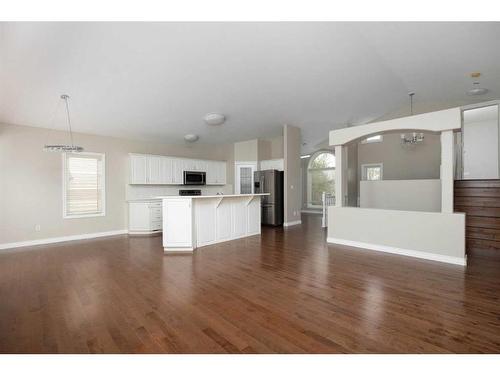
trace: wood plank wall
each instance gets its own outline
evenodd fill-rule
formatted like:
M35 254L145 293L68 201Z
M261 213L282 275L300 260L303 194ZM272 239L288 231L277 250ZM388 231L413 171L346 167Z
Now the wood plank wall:
M454 187L454 198L455 212L466 212L466 235L467 249L474 248L487 248L500 249L500 180L456 180Z

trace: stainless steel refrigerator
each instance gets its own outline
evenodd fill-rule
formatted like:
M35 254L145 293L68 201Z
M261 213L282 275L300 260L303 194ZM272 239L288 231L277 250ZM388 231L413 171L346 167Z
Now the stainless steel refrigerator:
M284 172L276 170L265 170L263 171L258 171L254 172L254 189L255 193L269 193L270 195L261 197L261 224L270 225L278 226L283 224L284 210L284 193L283 191L284 185L283 181L284 177Z

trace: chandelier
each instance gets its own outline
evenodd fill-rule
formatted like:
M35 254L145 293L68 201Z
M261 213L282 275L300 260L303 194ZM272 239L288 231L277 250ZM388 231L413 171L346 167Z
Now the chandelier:
M424 141L424 134L422 133L418 133L414 132L411 134L404 134L406 133L401 134L401 143L404 145L414 145L420 143Z
M69 101L69 95L64 94L59 97L65 102L68 127L70 136L70 140L71 144L59 145L45 145L44 148L45 151L56 152L81 152L84 150L83 147L74 145L73 140L73 136L72 132L71 123L68 99Z

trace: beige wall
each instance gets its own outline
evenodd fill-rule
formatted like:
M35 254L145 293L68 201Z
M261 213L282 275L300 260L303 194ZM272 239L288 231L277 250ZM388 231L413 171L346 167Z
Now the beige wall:
M75 134L75 143L84 147L86 151L105 153L106 157L106 216L92 218L62 219L62 158L60 153L43 152L44 144L68 143L68 136L66 132L29 127L0 124L0 244L22 241L126 229L127 225L126 186L128 179L128 153L145 153L174 156L221 160L227 160L227 183L232 185L234 172L233 145L174 145L140 142L115 138L80 134ZM41 229L38 233L34 229L36 224L40 224Z
M358 173L361 178L361 164L383 163L383 180L392 180L399 179L403 180L418 179L439 179L440 175L441 152L440 139L440 135L435 133L426 132L424 141L418 145L407 147L401 146L400 132L383 134L383 142L366 144L358 143L358 162L359 166Z
M328 212L328 242L400 254L458 264L465 264L465 213L446 213L403 211L331 206Z
M269 138L255 139L247 141L237 142L234 145L234 161L257 161L283 158L284 151L283 144L283 136L278 136Z
M259 140L254 138L253 140L238 142L234 143L234 161L258 161L258 144Z
M285 124L284 129L284 219L285 223L300 220L301 202L301 161L300 157L301 145L301 132L299 128Z

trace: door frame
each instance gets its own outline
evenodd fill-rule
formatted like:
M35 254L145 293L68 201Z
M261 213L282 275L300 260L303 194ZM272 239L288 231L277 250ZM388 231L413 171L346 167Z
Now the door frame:
M252 168L251 179L251 183L252 193L254 193L254 172L258 170L258 162L256 161L239 161L235 162L235 182L234 186L235 194L241 194L240 185L240 169L249 167Z

